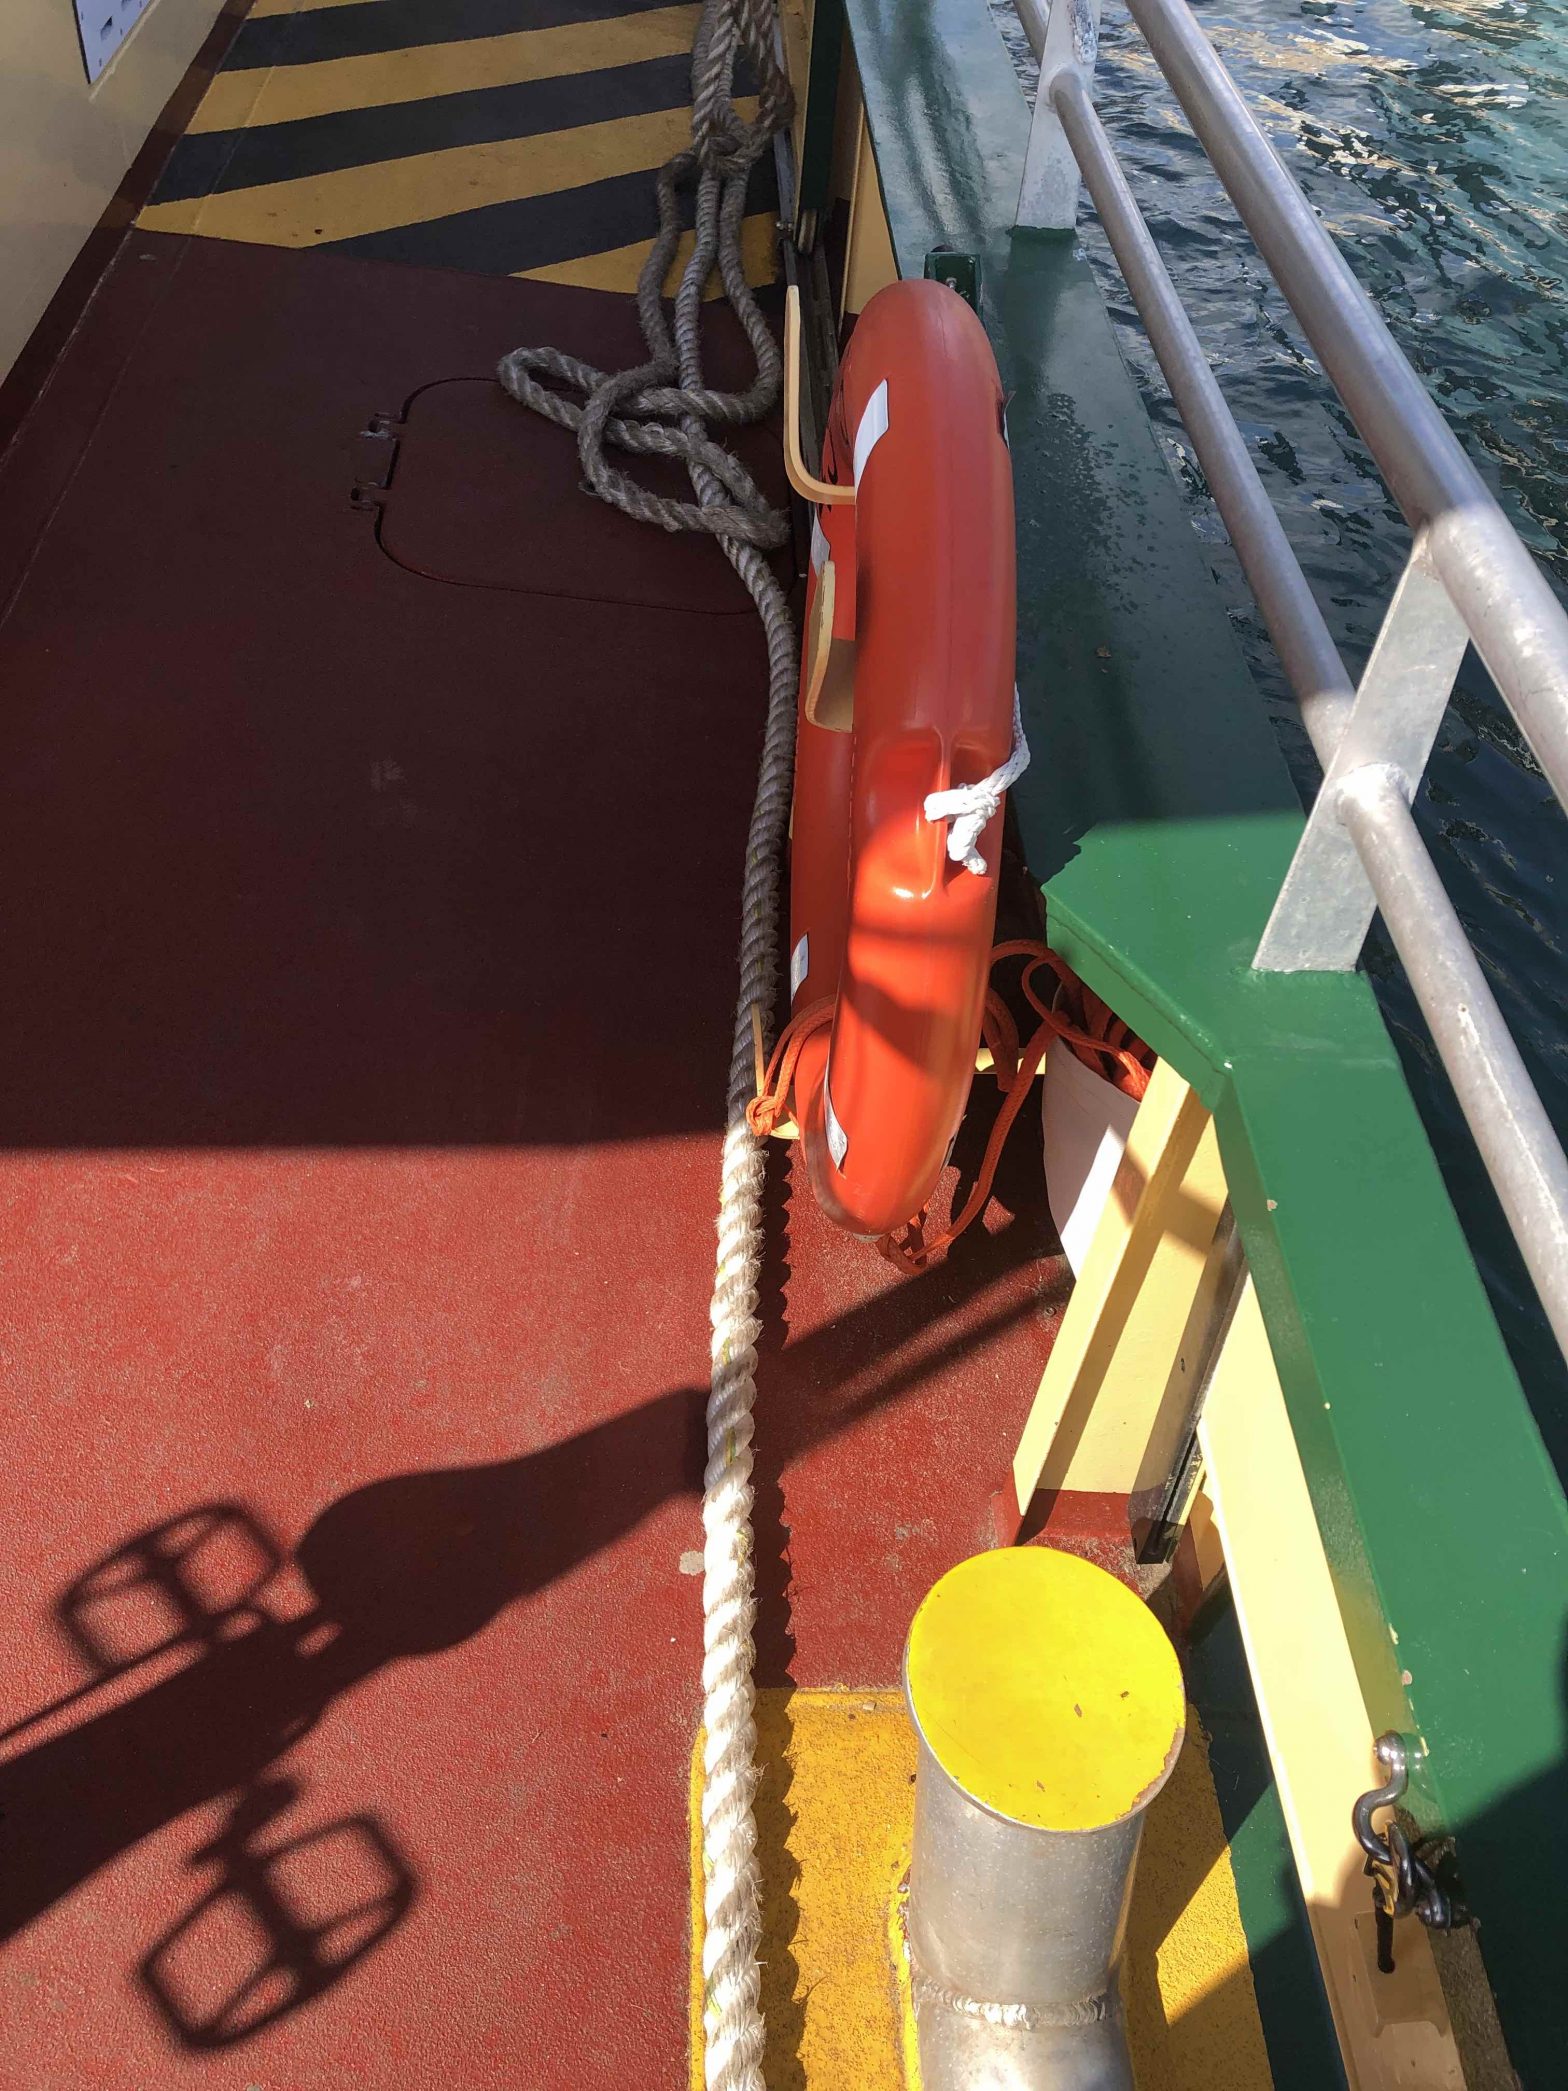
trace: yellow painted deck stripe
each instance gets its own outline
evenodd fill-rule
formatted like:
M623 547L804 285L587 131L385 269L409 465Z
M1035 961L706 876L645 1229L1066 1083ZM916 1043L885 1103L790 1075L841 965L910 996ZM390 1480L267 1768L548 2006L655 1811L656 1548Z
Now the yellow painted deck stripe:
M278 67L260 72L261 92L257 94L258 70L236 70L217 74L186 130L191 134L284 122L574 74L689 53L700 8L694 5L678 5L639 14Z
M144 230L185 233L291 248L303 248L391 230L487 206L560 191L615 176L652 170L690 141L690 111L684 107L536 136L466 146L211 195L149 205L138 220ZM756 113L754 97L738 105L748 121Z
M769 2086L803 2086L805 2091L905 2091L905 2002L898 1996L888 1942L889 1911L910 1858L915 1742L898 1692L796 1691L773 1688L758 1691L756 1709L760 1782L756 1800L763 1934L760 1964L766 2037L762 2075ZM703 2091L701 1798L701 1736L692 1759L690 1820L692 1831L691 2091Z
M374 4L374 0L254 0L247 14L246 20L283 16L295 13L311 13L344 6Z
M653 244L651 239L585 256L517 272L524 279L625 293L634 292L642 267ZM775 214L763 212L750 214L742 221L742 254L746 281L753 286L771 284L776 277ZM666 278L666 290L672 292L691 254L695 236L688 232L682 236L672 268ZM722 288L716 271L704 294L708 300L722 295Z
M918 2091L896 1898L912 1848L915 1745L899 1692L768 1689L758 1692L758 1854L762 1880L762 2000L767 2024L764 2081L818 2091ZM1139 2091L1269 2091L1272 2077L1223 1828L1196 1709L1188 1712L1189 1743L1148 1814L1135 1884L1121 1979L1127 2031ZM691 1766L691 2091L702 2091L702 2003L701 1736Z
M344 6L374 4L374 0L254 0L245 18L251 20L300 13L311 13Z
M1169 1782L1149 1808L1136 1872L1120 1983L1138 2091L1271 2091L1273 2080L1225 1834L1197 1709L1187 1710L1188 1739Z

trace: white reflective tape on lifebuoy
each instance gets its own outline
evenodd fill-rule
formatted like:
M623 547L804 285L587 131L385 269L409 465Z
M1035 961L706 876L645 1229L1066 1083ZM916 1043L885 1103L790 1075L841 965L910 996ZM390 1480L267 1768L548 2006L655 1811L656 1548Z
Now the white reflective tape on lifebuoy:
M829 545L821 524L819 512L814 511L813 515L810 552L810 564L813 572L819 572L829 557Z
M848 1140L847 1133L841 1124L833 1107L829 1083L824 1081L825 1128L828 1148L835 1167L842 1170L847 1152Z
M855 434L853 450L853 476L858 489L869 456L889 426L888 393L887 382L883 379L871 395L863 412Z
M804 932L793 949L790 961L790 995L792 1003L798 994L809 970L809 936Z

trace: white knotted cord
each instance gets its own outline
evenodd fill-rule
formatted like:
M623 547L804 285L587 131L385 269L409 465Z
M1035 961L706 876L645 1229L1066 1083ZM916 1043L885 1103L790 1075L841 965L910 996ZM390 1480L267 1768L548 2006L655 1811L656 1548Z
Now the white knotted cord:
M711 531L751 593L767 634L769 694L757 790L750 820L743 885L739 991L729 1073L718 1221L704 1489L704 1774L702 1799L704 2058L707 2091L762 2091L764 2029L760 1997L760 1896L753 1803L756 1783L752 1628L756 1609L750 1510L766 1145L748 1130L745 1111L755 1088L753 1010L770 1037L779 978L779 893L793 778L797 666L794 631L785 597L762 549L787 541L788 519L770 507L738 462L706 433L705 422L736 424L762 418L779 399L779 350L745 280L740 234L749 169L793 113L789 84L777 60L775 0L706 0L693 47L693 145L658 172L660 233L638 282L638 306L651 361L637 370L607 375L549 348L515 350L500 366L501 381L522 403L575 430L590 492L663 528ZM712 391L703 382L699 339L701 295L714 264L757 360L757 380L741 395ZM698 504L657 497L605 463L605 444L684 459ZM662 286L680 235L676 184L696 173L695 249L677 290L672 344L663 313ZM733 70L743 49L760 81L758 119L746 125L733 105ZM537 371L586 393L581 408L537 380Z
M1015 684L1013 696L1013 746L1006 761L978 783L927 794L922 807L927 821L950 821L946 850L950 859L980 877L989 869L978 849L978 839L995 816L1006 793L1028 766L1031 755L1023 729L1019 693Z

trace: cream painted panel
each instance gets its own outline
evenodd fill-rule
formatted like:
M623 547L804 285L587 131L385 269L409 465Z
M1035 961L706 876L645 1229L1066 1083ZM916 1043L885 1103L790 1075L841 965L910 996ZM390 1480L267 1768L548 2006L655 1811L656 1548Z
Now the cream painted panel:
M1375 1930L1361 1854L1351 1830L1350 1805L1373 1778L1373 1735L1257 1298L1249 1276L1214 1374L1197 1434L1258 1708L1351 2091L1464 2091L1466 2080L1429 1934L1413 1921L1400 1926L1396 1982L1375 1972Z
M7 372L114 193L220 11L221 0L154 0L96 86L86 82L71 0L0 0L0 376Z

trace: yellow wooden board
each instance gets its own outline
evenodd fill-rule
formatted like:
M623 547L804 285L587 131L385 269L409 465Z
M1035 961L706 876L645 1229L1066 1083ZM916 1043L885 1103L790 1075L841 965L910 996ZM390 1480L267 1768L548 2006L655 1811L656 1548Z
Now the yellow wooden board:
M769 2086L811 2091L916 2091L907 1997L896 1959L896 1898L911 1852L915 1742L899 1692L769 1690L757 1696L760 1778L757 1812L763 1891L762 1997L768 2026L763 2075ZM1189 1709L1188 1740L1169 1783L1149 1809L1121 1983L1138 2091L1268 2091L1272 2084L1226 1845L1196 1712ZM692 2088L701 2091L702 1911L700 1850L701 1738L692 1760Z

